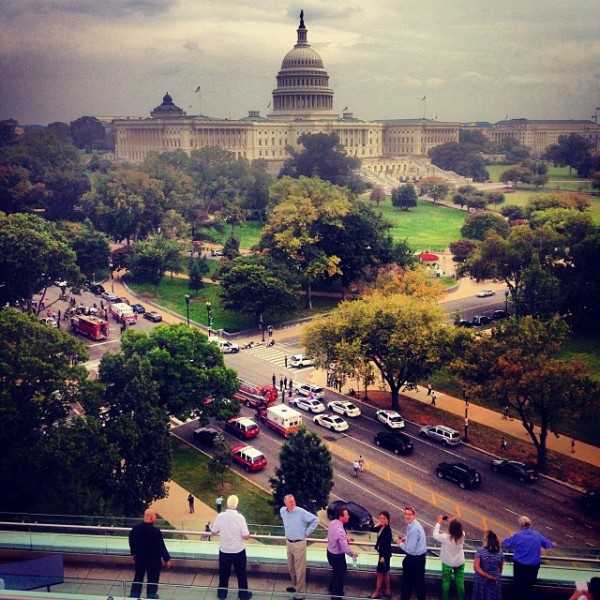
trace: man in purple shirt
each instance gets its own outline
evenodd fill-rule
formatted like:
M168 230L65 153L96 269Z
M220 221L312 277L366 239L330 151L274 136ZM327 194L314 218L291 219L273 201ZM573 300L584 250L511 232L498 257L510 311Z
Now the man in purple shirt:
M342 507L337 507L334 516L328 527L327 550L327 558L329 563L332 568L332 574L329 587L331 595L331 600L340 600L344 593L344 582L347 569L345 555L347 554L354 559L359 556L350 548L349 543L354 540L348 537L346 532L344 526L349 520L349 515L348 510Z

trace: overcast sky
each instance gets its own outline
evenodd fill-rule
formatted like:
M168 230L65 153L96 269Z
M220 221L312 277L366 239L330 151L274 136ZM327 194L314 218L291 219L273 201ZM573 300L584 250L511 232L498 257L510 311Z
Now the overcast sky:
M295 43L300 9L304 9L309 42L322 57L335 93L334 108L341 112L347 105L356 118L373 119L429 117L452 121L497 121L505 118L556 119L589 119L600 105L600 0L405 0L308 0L302 1L256 0L0 0L0 119L15 118L22 124L70 121L84 115L148 116L167 90L187 113L237 119L254 109L266 114L282 59Z

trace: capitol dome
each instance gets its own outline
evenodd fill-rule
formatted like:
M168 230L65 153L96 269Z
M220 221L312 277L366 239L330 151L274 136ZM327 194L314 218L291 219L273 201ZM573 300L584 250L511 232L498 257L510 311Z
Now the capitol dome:
M269 119L282 120L310 119L314 120L329 119L337 119L338 115L333 110L333 91L329 86L329 77L319 54L311 48L307 38L307 30L304 23L304 14L301 10L300 17L300 24L297 30L297 41L293 49L288 52L282 62L281 68L277 76L277 87L272 94L273 99L272 103L273 109L269 115Z

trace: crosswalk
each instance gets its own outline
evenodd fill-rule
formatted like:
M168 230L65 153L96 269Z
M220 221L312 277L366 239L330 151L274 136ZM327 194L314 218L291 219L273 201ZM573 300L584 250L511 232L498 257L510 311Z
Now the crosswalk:
M241 351L244 353L248 353L271 363L282 369L286 369L286 356L287 358L288 362L292 354L284 348L276 346L277 345L270 347L261 345L256 347ZM312 365L304 368L293 369L294 372L302 373L313 369ZM288 363L288 369L289 367L289 361Z

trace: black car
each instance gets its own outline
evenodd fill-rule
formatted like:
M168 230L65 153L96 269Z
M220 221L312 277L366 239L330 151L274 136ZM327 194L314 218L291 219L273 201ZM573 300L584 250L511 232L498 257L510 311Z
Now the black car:
M443 479L445 478L455 482L463 489L476 487L481 484L481 476L477 470L463 463L452 463L442 462L437 466L436 471L439 478Z
M487 325L491 323L491 319L488 316L484 315L475 315L472 320L472 324L475 326L482 326Z
M98 296L106 292L105 288L100 284L91 284L89 287L90 292Z
M144 318L149 320L153 322L160 322L162 321L162 317L158 312L154 311L149 311L151 312L144 312L143 315Z
M405 434L400 432L390 431L381 431L376 434L374 441L376 445L392 451L396 454L410 454L414 449L411 439Z
M195 440L201 444L208 447L213 447L218 439L224 439L222 433L214 427L201 427L196 429L192 432Z
M350 517L345 529L352 531L369 531L374 525L373 517L365 508L353 502L346 502L339 500L329 504L327 508L327 515L330 520L334 520L337 507L342 507L348 511Z
M492 318L493 320L497 320L506 318L510 316L510 314L504 310L498 309L500 310L495 310L492 314Z
M538 477L537 471L532 467L518 461L514 461L503 459L495 459L491 461L491 467L492 471L513 477L524 483L537 481Z
M473 327L473 323L467 320L464 319L460 319L454 322L455 326L460 327L469 328Z
M600 516L600 490L589 490L583 494L580 500L581 505L584 509L597 516Z

